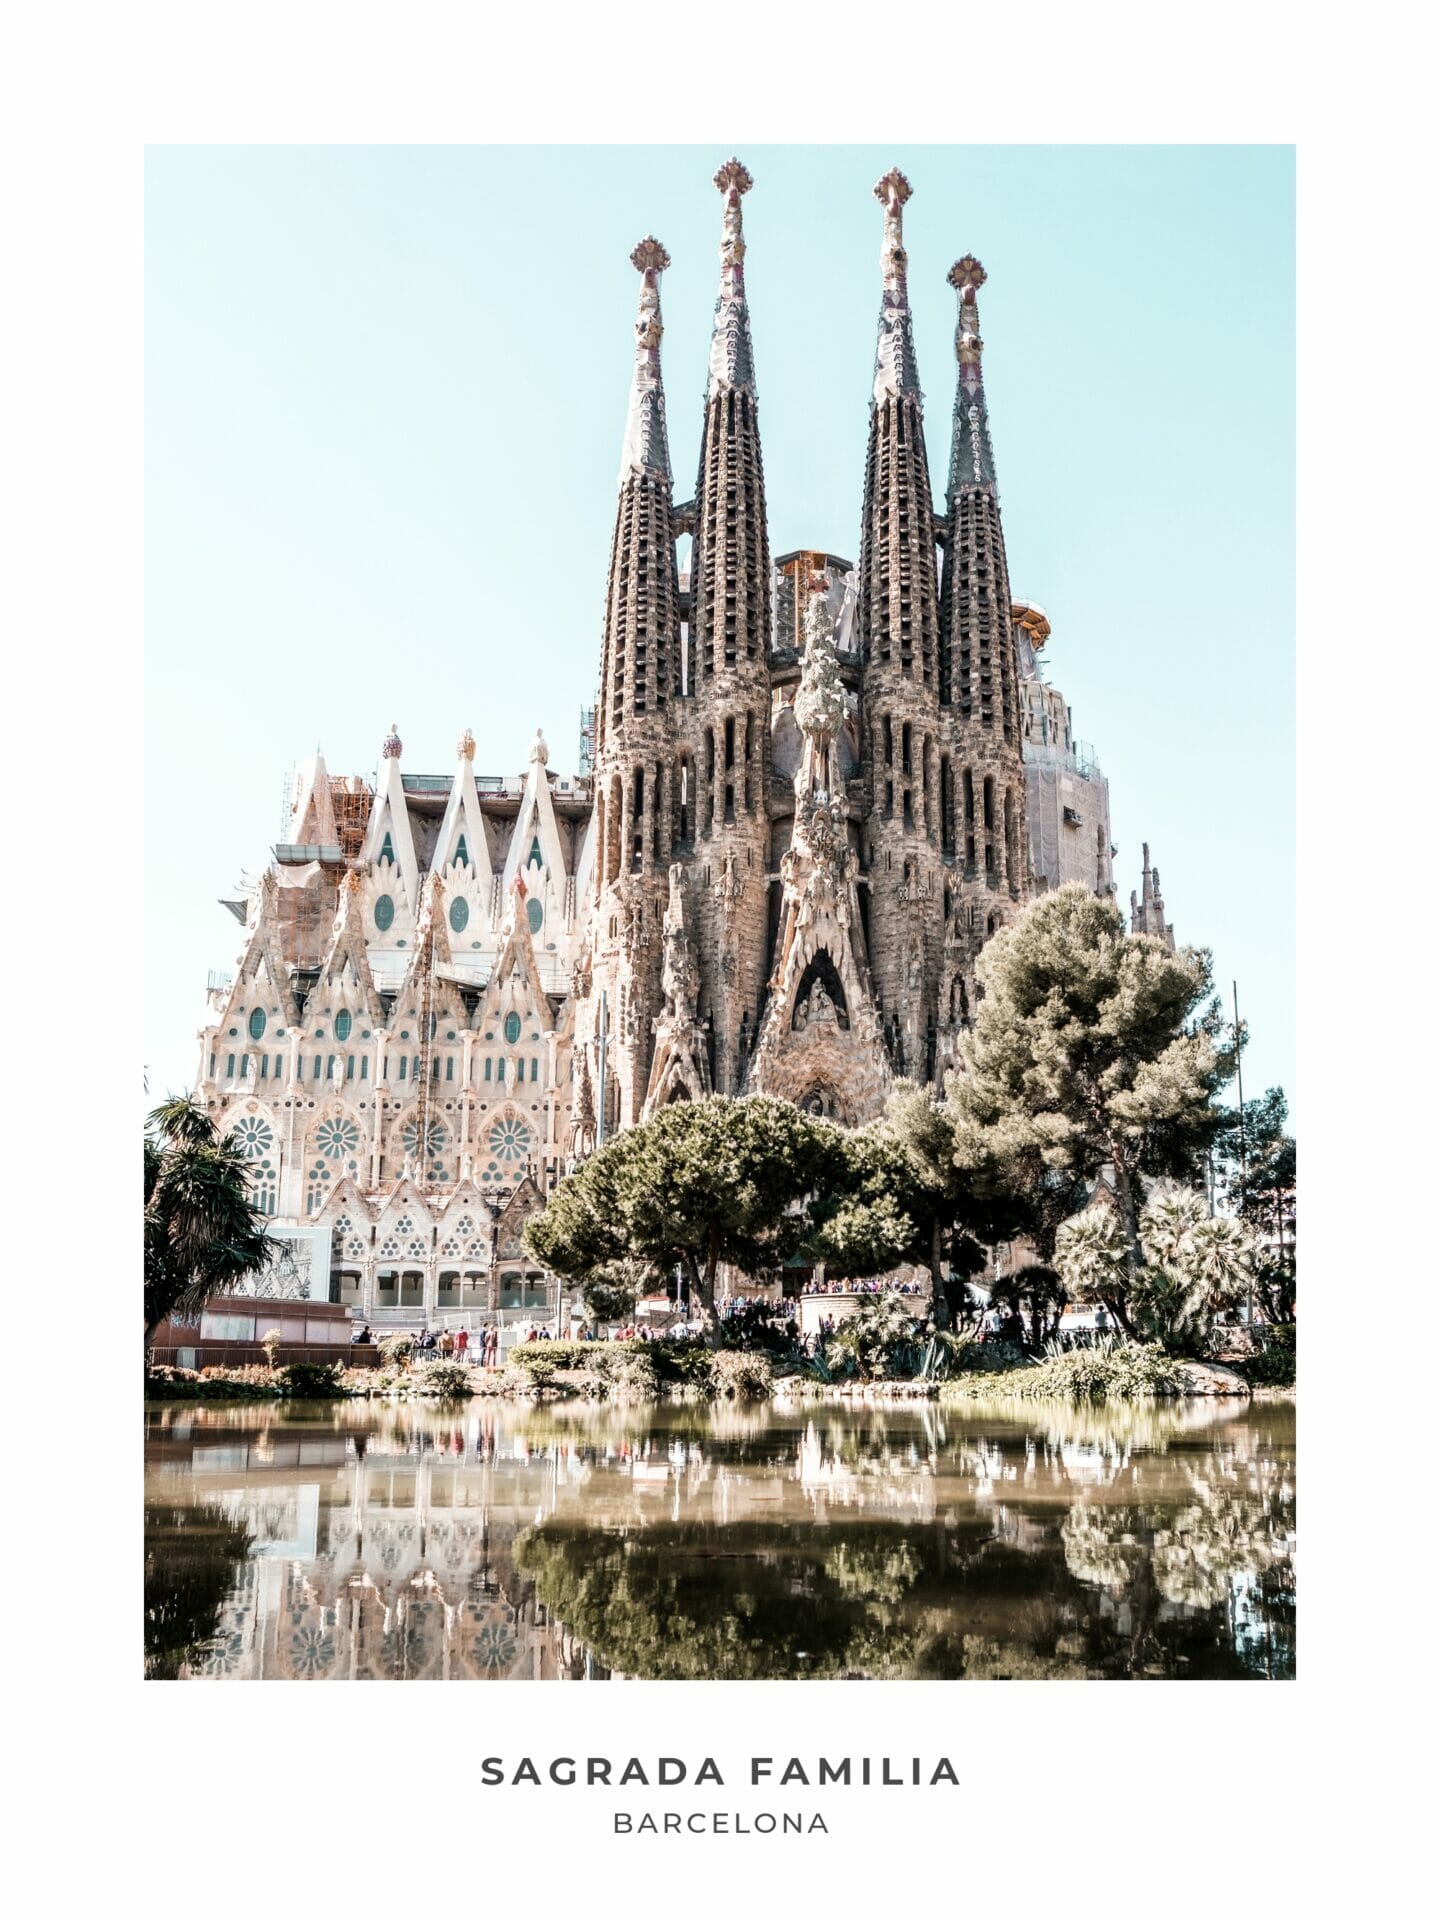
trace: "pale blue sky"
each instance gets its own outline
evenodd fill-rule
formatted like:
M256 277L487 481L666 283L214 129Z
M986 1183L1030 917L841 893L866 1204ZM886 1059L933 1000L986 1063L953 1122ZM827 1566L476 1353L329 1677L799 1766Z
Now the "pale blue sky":
M388 148L152 149L147 163L147 992L145 1051L152 1097L189 1081L207 968L232 967L241 929L215 901L261 867L279 830L287 771L320 743L333 771L372 771L389 721L399 722L407 771L449 772L463 725L477 735L477 771L519 771L537 724L561 773L574 770L579 708L593 698L636 290L629 249L648 230L669 247L663 357L677 498L693 492L719 228L718 148ZM1110 778L1120 900L1139 882L1141 839L1149 839L1179 939L1213 947L1218 985L1237 977L1252 1036L1245 1090L1294 1085L1294 164L1290 148L938 148L740 148L757 181L745 204L748 271L773 550L809 545L856 557L879 276L880 210L870 185L894 163L913 181L905 232L934 485L943 492L953 385L951 261L973 250L989 273L979 306L1012 589L1050 613L1049 671Z

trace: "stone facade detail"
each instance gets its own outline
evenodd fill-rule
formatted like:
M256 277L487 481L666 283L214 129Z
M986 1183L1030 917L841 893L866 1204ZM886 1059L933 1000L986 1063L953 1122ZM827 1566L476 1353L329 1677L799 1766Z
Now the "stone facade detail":
M1080 883L1104 898L1114 897L1113 848L1108 782L1092 745L1074 736L1071 712L1062 692L1046 680L1040 652L1052 631L1044 610L1027 602L1012 606L1013 635L1019 669L1019 688L1032 880L1038 892Z
M801 762L794 779L795 807L791 841L781 861L783 896L781 927L765 1016L746 1089L788 1098L806 1109L855 1125L876 1117L883 1108L891 1078L868 977L857 887L858 862L850 841L847 804L835 747L850 704L841 680L823 576L813 582L801 683L793 713L805 739Z

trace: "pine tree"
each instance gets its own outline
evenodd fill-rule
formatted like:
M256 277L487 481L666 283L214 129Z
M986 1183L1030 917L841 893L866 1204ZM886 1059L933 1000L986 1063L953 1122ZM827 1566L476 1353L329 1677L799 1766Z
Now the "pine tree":
M1144 1262L1138 1234L1143 1177L1194 1178L1221 1121L1213 1097L1234 1070L1205 952L1188 948L1174 953L1155 937L1126 935L1119 911L1078 885L1044 896L986 945L977 967L983 994L973 1029L962 1038L959 1066L946 1083L956 1118L956 1155L961 1168L998 1170L1039 1209L1048 1190L1072 1208L1075 1183L1093 1181L1106 1166L1113 1170L1126 1268L1133 1277Z

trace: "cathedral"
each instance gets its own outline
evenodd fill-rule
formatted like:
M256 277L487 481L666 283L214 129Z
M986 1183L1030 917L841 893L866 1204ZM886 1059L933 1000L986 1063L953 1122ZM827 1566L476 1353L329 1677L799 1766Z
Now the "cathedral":
M522 776L478 776L468 730L448 774L405 773L401 735L391 726L376 779L331 774L318 753L296 778L288 831L247 899L224 902L245 929L234 974L211 977L197 1093L250 1160L258 1202L289 1249L274 1288L340 1302L377 1323L473 1325L554 1310L554 1283L527 1256L519 1232L563 1172L613 1133L672 1101L767 1092L854 1126L878 1116L897 1077L939 1084L976 1006L979 951L1039 890L1073 881L1114 896L1108 787L1092 749L1072 737L1069 708L1041 671L1049 619L1011 591L983 374L980 261L966 254L947 275L957 297L955 394L943 501L932 489L902 231L911 184L897 169L879 180L881 289L857 563L821 549L771 557L742 213L752 176L733 158L719 169L720 268L694 497L676 500L662 374L664 245L646 236L630 255L639 281L631 382L608 572L597 704L583 713L579 774L559 778L538 732ZM1171 938L1147 848L1143 906L1132 900L1132 926Z

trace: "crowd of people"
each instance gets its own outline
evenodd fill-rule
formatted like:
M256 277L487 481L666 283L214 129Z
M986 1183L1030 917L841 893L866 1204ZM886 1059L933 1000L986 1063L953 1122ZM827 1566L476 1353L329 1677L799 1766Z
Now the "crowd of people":
M915 1279L895 1281L887 1278L873 1278L864 1280L844 1279L807 1280L800 1291L806 1295L873 1294L887 1291L907 1295L920 1295L928 1292L928 1283Z

